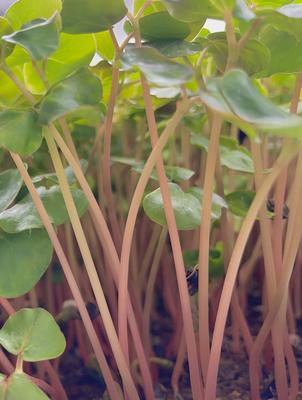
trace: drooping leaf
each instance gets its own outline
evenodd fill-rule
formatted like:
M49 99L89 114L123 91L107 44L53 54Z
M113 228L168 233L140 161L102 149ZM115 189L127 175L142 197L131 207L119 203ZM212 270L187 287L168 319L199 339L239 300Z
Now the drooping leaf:
M45 230L41 229L36 229L32 231L26 231L16 234L1 233L0 238L0 250L1 254L0 261L0 296L10 298L21 296L31 290L39 280L47 269L50 263L52 256L52 246L49 238Z
M6 233L15 233L31 229L43 227L43 224L29 193L18 203L12 207L0 213L0 226ZM56 226L67 222L69 218L62 194L58 186L53 186L48 189L42 186L36 189L37 190L42 201L51 220ZM88 205L87 200L83 192L79 189L71 188L71 190L79 216L82 216L86 210Z
M62 11L61 10L62 5L61 0L16 0L7 10L5 16L11 24L16 31L23 25L28 22L36 19L43 18L47 19L51 17L54 13Z
M0 331L0 343L9 353L16 355L21 355L24 361L33 361L31 362L46 360L55 358L59 356L63 353L66 344L64 336L52 315L44 309L40 308L31 309L25 307L9 317Z
M162 11L154 13L145 16L139 19L140 32L143 38L147 40L155 40L176 39L181 40L186 38L190 34L191 30L189 24L175 19L166 11Z
M167 57L171 58L175 58L179 57L188 56L199 53L203 48L202 44L199 42L191 42L179 40L153 40L146 43L145 45L157 49L161 53Z
M81 0L64 0L61 16L62 16L63 32L74 34L87 33L94 33L104 31L108 29L113 25L119 21L126 15L127 11L123 0L112 0L109 2L105 0L85 0L85 7Z
M171 0L162 0L170 14L175 18L187 22L202 22L204 23L207 17L209 18L222 17L221 12L212 4L210 0L202 0L204 1L196 0L177 0L179 1Z
M57 14L56 14L47 20L41 19L35 20L30 23L23 25L21 29L9 35L5 35L2 39L9 43L11 43L19 45L28 51L33 60L40 60L45 59L57 49L59 42L58 21Z
M39 120L41 124L47 124L71 111L86 107L96 106L101 99L102 89L100 80L94 75L86 69L83 69L69 77L52 87L42 100L40 107L40 111Z
M10 376L0 382L0 395L1 400L19 400L23 399L38 400L49 400L49 398L43 393L39 387L34 384L25 374L16 372Z
M4 210L13 202L20 190L23 182L22 178L18 170L14 169L10 169L5 171L0 174L0 213Z
M268 131L271 133L300 138L302 130L302 119L296 115L288 113L276 106L267 98L260 94L246 73L241 70L231 70L225 74L223 78L216 78L210 81L207 86L207 90L200 93L201 100L215 111L223 115L226 119L236 122L239 126L243 127L245 132L249 134L253 134L253 127L264 131Z
M228 205L230 211L234 214L241 217L244 217L247 213L255 196L255 192L253 191L244 190L240 190L228 194L227 196L226 194L226 201Z
M183 192L181 188L177 184L169 183L169 189L173 208L176 220L178 230L188 230L197 228L200 224L200 218L201 210L200 202L196 197L191 194ZM166 224L163 201L160 189L159 188L145 196L143 203L144 211L151 220L161 225L165 226Z
M160 86L179 85L189 81L193 75L191 69L184 65L172 61L153 48L149 47L136 48L132 46L128 46L123 54L122 59L123 65L125 69L135 68L141 71L149 81Z
M28 156L35 152L40 146L42 142L42 128L38 123L38 115L32 111L10 109L8 110L0 111L0 146L23 156Z

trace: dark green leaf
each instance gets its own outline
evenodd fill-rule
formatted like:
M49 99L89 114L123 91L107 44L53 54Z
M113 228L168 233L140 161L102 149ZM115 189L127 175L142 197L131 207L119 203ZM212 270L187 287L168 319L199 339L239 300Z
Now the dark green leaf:
M1 255L0 262L0 296L10 298L20 296L31 290L40 279L49 266L52 256L52 246L46 231L41 229L36 229L32 231L26 231L16 234L10 234L2 233L0 236L0 251Z
M145 43L145 46L153 47L161 53L167 57L171 58L175 58L179 57L188 56L199 53L203 48L202 44L198 42L190 42L179 40L155 40Z
M175 19L171 17L169 13L165 11L161 11L159 12L150 14L140 18L139 23L141 34L144 39L151 40L155 40L176 39L180 40L185 38L189 35L191 31L190 26L186 23Z
M0 382L0 396L1 400L19 400L23 399L38 400L48 400L50 399L24 374L15 372L15 373L5 380Z
M140 70L150 82L154 83L160 86L180 85L192 79L193 74L190 68L184 65L172 61L153 48L149 47L136 48L132 46L128 46L123 54L122 59L123 65L125 69L135 68Z
M56 358L62 354L65 348L66 343L63 335L53 317L49 312L41 308L30 309L25 307L9 317L0 331L0 343L9 353L16 355L20 354L25 361L30 361L34 362Z
M253 191L242 190L234 192L233 192L227 195L226 197L226 201L228 205L230 211L234 214L238 216L243 217L246 215L255 196L255 192Z
M39 120L43 124L47 124L56 119L72 111L85 107L96 106L101 99L102 91L101 81L94 75L86 69L83 69L67 78L51 88L41 102Z
M12 110L0 111L0 146L1 146L11 151L18 153L23 156L28 156L35 152L40 146L42 142L42 128L38 123L38 116L34 111Z
M30 229L39 228L43 227L43 224L29 193L18 203L12 207L0 213L0 226L6 233L15 233ZM62 194L58 186L53 186L47 190L44 186L37 188L37 190L42 200L48 214L54 224L59 225L67 222L69 218ZM82 216L85 212L88 205L87 200L83 192L78 189L72 188L71 190L79 215Z
M20 190L22 186L23 181L21 176L18 170L14 169L10 169L5 171L0 174L0 213L4 210L13 202Z
M33 60L38 60L45 59L57 49L59 42L58 21L57 14L56 14L47 20L41 19L35 20L25 25L19 30L9 35L3 36L3 40L9 43L17 44L24 48L28 51L31 56Z
M112 0L109 2L105 0L85 0L85 5L83 6L82 0L64 0L63 5L62 14L63 31L71 34L84 33L94 33L106 30L119 21L126 15L127 11L123 0Z

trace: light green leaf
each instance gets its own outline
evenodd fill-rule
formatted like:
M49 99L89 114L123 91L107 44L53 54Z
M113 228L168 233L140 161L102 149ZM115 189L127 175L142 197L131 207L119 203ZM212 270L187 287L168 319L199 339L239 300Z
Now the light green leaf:
M155 40L176 39L180 40L186 38L191 32L190 26L186 23L175 19L166 11L162 11L154 13L145 16L139 19L140 32L143 38L149 40Z
M179 1L171 0L162 0L170 14L175 18L187 22L200 22L204 23L207 17L210 18L221 17L222 15L220 11L208 0L202 0L204 1L196 0L177 0Z
M0 111L0 146L24 156L28 156L35 152L40 146L42 142L42 128L38 123L38 116L34 111L12 110Z
M16 372L13 374L4 381L0 381L0 395L1 400L21 400L25 399L36 400L49 400L49 398L24 374Z
M23 25L21 29L9 35L3 36L3 40L7 42L19 45L28 51L33 60L40 60L45 59L57 49L59 43L58 20L57 13L48 20L42 19L35 20L30 23Z
M4 210L13 202L20 190L22 186L23 181L21 175L17 169L10 169L5 171L0 174L0 213Z
M218 220L221 216L221 209L223 208L227 208L227 204L223 198L215 193L213 193L212 196L212 205L211 216L213 220ZM202 206L202 203L204 194L202 189L198 187L193 187L189 188L188 192L198 199L201 203Z
M21 355L23 360L32 362L52 359L61 355L64 351L66 344L64 336L52 315L44 309L40 308L31 309L25 307L9 317L0 331L0 343L9 353L16 355Z
M201 207L200 202L196 197L191 194L183 192L181 188L177 184L169 183L169 189L176 220L177 228L180 230L189 230L197 228L200 224ZM151 220L165 227L166 223L163 201L160 189L159 188L145 196L143 203L144 211Z
M82 0L64 0L63 7L61 15L62 17L63 31L71 34L84 33L94 33L106 30L119 21L126 15L127 11L123 0L112 0L109 2L105 0L85 0L85 5L83 6Z
M36 19L43 18L47 19L51 17L55 12L60 12L62 7L61 0L18 0L11 5L6 12L5 16L11 24L16 31L23 25L28 22Z
M278 12L281 14L290 18L298 19L302 19L302 4L287 4L289 5L285 5L277 9L277 13Z
M36 229L32 231L26 231L16 234L10 234L2 233L0 236L0 296L10 298L21 296L31 290L40 279L48 267L51 261L53 249L49 238L45 230L41 229Z
M248 134L253 134L253 126L258 129L276 134L300 138L302 134L302 119L296 115L288 113L276 106L268 99L260 94L246 73L240 70L233 70L226 73L224 77L212 79L207 86L207 90L200 93L201 100L214 110L222 114L226 119L236 122Z
M5 43L2 42L2 38L4 35L8 35L12 33L13 31L13 29L8 21L8 20L1 16L0 17L0 48L1 54L3 51L3 46L5 46L5 51L4 55L7 56L13 51L14 45L9 44Z
M106 60L112 61L114 59L115 55L115 48L110 35L109 31L103 31L105 32L100 32L95 34L94 36L96 40L97 51L102 58Z
M47 124L56 119L72 111L85 107L96 106L101 99L102 93L102 88L100 80L87 69L83 69L69 77L52 87L42 100L40 107L40 111L39 120L41 124Z
M190 68L184 65L172 61L153 48L149 47L136 48L132 46L128 46L122 56L123 67L127 69L134 68L139 69L146 77L149 81L160 86L180 85L192 79L193 74Z
M6 233L15 233L30 229L39 228L43 227L43 224L29 193L18 203L12 207L0 213L0 226ZM57 186L53 186L48 189L42 186L36 189L37 190L41 199L52 222L57 226L69 221L69 217L60 188ZM71 190L79 216L82 216L86 210L88 205L87 200L83 192L79 189L71 188Z

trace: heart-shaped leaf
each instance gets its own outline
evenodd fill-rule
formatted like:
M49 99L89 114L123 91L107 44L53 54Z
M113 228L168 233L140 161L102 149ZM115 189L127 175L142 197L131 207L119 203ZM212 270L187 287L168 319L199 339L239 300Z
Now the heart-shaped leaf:
M30 195L28 194L18 203L12 207L0 213L0 226L6 233L15 233L30 229L39 228L43 227L43 224ZM59 225L69 221L69 217L60 188L57 186L53 186L47 190L44 186L37 188L37 190L49 216L55 225ZM78 189L72 188L71 191L79 216L82 216L86 211L88 204L87 200L83 192Z
M84 33L94 33L107 30L120 20L126 15L127 11L123 0L112 0L109 2L105 0L86 0L84 7L82 0L64 0L63 7L61 15L62 17L63 31L71 34Z
M201 207L200 202L196 197L191 194L183 192L181 188L177 184L169 183L169 189L173 208L176 220L178 230L188 230L197 228L200 224ZM163 201L160 189L159 188L145 196L143 203L144 211L151 220L163 226L166 226L166 222Z
M132 46L128 46L122 56L123 67L126 69L135 68L141 71L149 81L160 86L180 85L192 79L193 74L191 69L184 65L172 61L153 48L149 47L136 48Z
M39 122L45 125L54 120L72 111L85 107L96 106L101 99L102 91L101 81L87 69L83 69L69 77L52 87L42 100L40 108Z
M162 11L150 14L143 17L139 20L140 31L143 38L149 40L155 40L176 39L180 40L186 38L191 32L190 26L186 23L175 19L166 11Z
M31 290L39 280L47 269L51 261L53 249L49 238L45 230L41 229L37 229L30 231L26 231L16 234L1 233L0 238L0 296L10 298L20 296Z
M22 186L23 181L21 176L18 170L14 169L10 169L5 171L0 174L0 213L4 210L13 202L20 190Z
M51 17L54 13L62 11L61 10L62 5L61 0L19 0L14 2L7 10L5 16L11 24L15 30L19 30L21 26L30 21L41 18L47 19Z
M9 317L0 331L0 343L9 353L16 355L21 355L23 360L32 362L46 360L55 358L59 356L63 353L66 344L64 336L51 314L42 308L29 309L31 308L24 308Z
M34 111L18 110L10 110L0 111L0 146L23 156L28 156L35 152L40 146L42 142L42 128L38 123L38 116Z
M50 400L25 374L16 372L7 378L2 380L0 383L0 396L1 400L19 400L23 399L38 400Z
M58 21L57 14L56 14L47 20L41 19L35 20L30 23L23 25L21 29L9 35L3 36L2 39L9 43L18 44L29 52L33 60L38 60L45 59L57 49L59 42Z

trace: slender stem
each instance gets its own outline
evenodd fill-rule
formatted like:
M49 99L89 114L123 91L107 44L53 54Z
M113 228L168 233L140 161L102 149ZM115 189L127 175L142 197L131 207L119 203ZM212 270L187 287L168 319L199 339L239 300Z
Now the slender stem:
M83 259L92 288L100 311L106 332L120 373L122 378L125 390L132 399L139 399L136 389L124 356L121 349L110 313L97 273L86 239L71 193L61 160L54 140L49 131L44 134L59 182L64 200Z
M226 321L233 290L244 249L258 213L261 206L283 167L290 161L289 158L284 157L282 153L276 161L272 169L270 174L266 177L258 191L243 223L240 232L236 241L227 271L221 296L215 324L213 336L206 383L205 396L205 400L215 400L218 370L224 329Z
M58 238L43 204L20 157L14 153L10 153L12 158L16 165L20 173L36 207L39 215L51 240L59 260L73 296L75 300L92 346L101 370L109 392L113 399L118 399L118 393L116 384L113 379L111 372L105 357L86 307L85 303L82 298L80 291L72 274L70 266Z
M212 122L209 146L206 162L206 166L204 182L203 198L201 212L200 236L199 241L199 257L198 261L199 265L199 274L198 281L199 289L198 293L199 313L199 343L200 359L203 378L205 382L207 372L210 350L209 323L209 309L208 305L209 293L209 253L210 239L211 221L212 201L213 189L215 181L215 171L219 150L219 140L222 123L221 117L214 115Z

